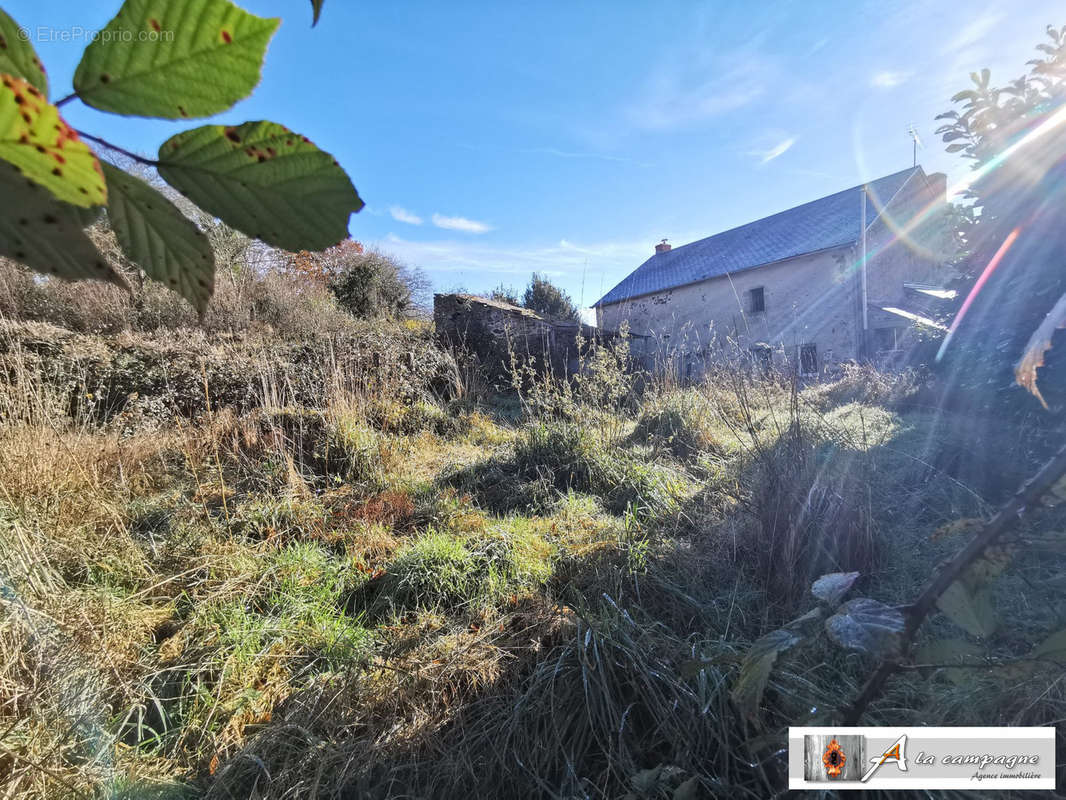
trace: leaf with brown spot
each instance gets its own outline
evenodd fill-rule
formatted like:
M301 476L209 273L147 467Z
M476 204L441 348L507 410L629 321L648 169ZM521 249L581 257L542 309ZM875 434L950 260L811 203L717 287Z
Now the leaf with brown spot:
M47 97L49 87L47 77L28 38L23 36L19 25L0 8L0 40L3 44L0 48L0 73L7 73L24 79Z
M94 153L62 118L55 106L47 102L33 86L23 79L4 74L0 78L0 158L17 167L24 177L44 187L59 199L84 208L104 204L107 198L106 187L101 167Z
M128 289L125 279L109 266L84 231L84 226L91 223L99 214L99 208L83 209L58 200L44 188L29 182L11 165L0 162L0 194L9 210L0 215L0 255L9 257L40 273L71 280L100 279Z
M278 124L259 120L234 127L208 125L178 134L160 146L158 171L165 180L203 209L245 234L290 251L323 250L347 238L349 216L364 206L347 173L335 164L331 155L321 150L305 138L293 137Z
M249 95L260 81L260 71L267 46L281 20L258 17L225 0L126 0L116 15L86 49L74 76L74 87L79 97L90 106L113 113L172 119L209 116L222 111ZM127 40L129 32L150 34Z
M1044 365L1044 353L1050 349L1052 337L1056 329L1066 328L1066 293L1057 302L1029 339L1022 356L1015 367L1016 382L1035 396L1047 410L1048 406L1037 386L1037 370Z
M202 315L213 293L215 268L214 254L207 237L167 198L141 179L105 162L104 167L109 187L108 215L119 243L127 257L150 277L166 285L187 299Z

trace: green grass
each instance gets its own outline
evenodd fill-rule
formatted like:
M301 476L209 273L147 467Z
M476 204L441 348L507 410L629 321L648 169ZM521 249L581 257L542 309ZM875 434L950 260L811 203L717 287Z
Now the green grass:
M705 456L723 456L724 448L717 436L718 421L716 413L704 396L697 391L691 390L669 394L664 397L656 397L646 404L638 417L631 438L634 442L644 443L667 451L677 458L687 462Z
M527 428L514 444L514 468L517 475L528 483L556 491L552 499L569 492L581 492L597 496L609 511L620 514L629 508L648 515L665 515L676 509L682 499L692 492L691 479L682 472L668 465L642 459L639 454L627 448L604 441L595 431L573 423L535 423Z
M368 607L377 615L386 610L397 613L409 610L438 610L453 611L487 605L507 595L535 588L547 580L551 572L551 549L524 520L514 519L476 538L431 529L403 547L388 565Z

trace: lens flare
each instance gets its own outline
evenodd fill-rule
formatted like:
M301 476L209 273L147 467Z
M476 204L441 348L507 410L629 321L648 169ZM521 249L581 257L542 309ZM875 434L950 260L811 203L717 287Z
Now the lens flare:
M1001 262L1003 258L1019 236L1020 228L1015 228L1006 237L972 288L952 323L935 357L935 361L939 362L944 354L958 327L973 302L989 278Z

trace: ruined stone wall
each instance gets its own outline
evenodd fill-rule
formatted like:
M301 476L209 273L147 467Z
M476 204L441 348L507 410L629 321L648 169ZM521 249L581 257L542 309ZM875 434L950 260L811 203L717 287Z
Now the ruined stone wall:
M462 355L474 356L493 377L504 377L510 368L511 354L521 363L531 363L540 371L547 365L557 376L574 371L578 354L577 338L583 327L576 322L548 320L529 310L498 301L466 294L435 294L434 299L434 320L438 341Z

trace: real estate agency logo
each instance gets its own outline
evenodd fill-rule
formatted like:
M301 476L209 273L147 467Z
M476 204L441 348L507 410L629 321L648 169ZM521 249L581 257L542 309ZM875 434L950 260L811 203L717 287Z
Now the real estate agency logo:
M789 728L789 789L828 788L828 784L855 789L958 789L994 791L1056 788L1055 727L841 727Z
M878 749L867 759L867 737L860 735L806 735L805 742L807 780L830 781L855 781L866 783L883 767L894 764L901 773L909 770L906 754L907 735L903 734L886 749ZM811 756L821 750L820 766Z

